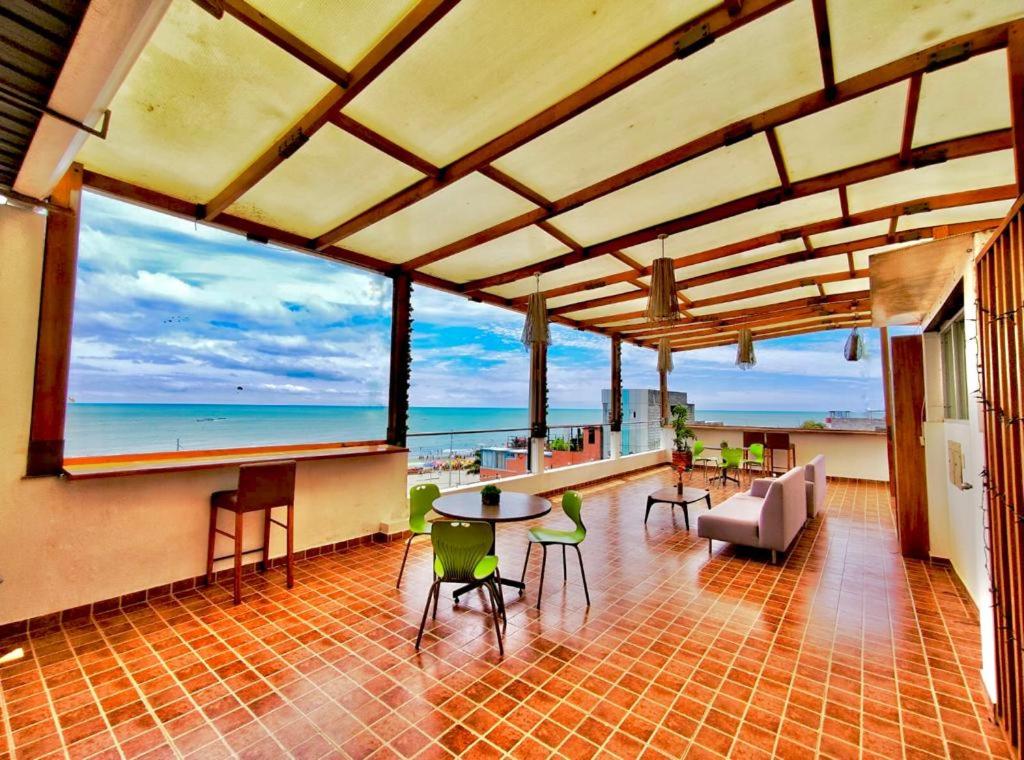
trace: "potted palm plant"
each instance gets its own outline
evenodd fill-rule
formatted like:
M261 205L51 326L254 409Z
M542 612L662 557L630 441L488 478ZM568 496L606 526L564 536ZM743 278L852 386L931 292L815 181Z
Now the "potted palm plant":
M688 419L689 411L686 405L674 405L672 409L672 425L674 433L674 449L672 457L673 466L682 470L692 470L693 456L690 442L695 436L694 432L688 425Z
M481 501L484 506L498 506L500 502L500 497L501 491L496 485L490 484L483 487L481 491Z

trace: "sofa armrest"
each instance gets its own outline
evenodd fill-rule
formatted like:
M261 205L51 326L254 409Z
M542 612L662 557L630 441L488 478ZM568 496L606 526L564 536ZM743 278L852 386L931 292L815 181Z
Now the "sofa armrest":
M770 487L776 480L769 478L760 478L753 481L750 488L750 495L759 498L764 498L767 494Z

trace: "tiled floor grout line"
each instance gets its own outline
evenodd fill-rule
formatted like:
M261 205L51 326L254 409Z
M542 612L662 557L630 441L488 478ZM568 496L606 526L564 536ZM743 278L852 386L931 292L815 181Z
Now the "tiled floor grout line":
M47 702L53 722L57 729L61 747L65 758L69 757L68 750L63 733L60 727L60 722L58 713L53 699L49 689L46 684L46 679L40 659L36 655L34 642L28 638L27 645L37 671L42 686L45 692ZM16 747L12 745L11 750L11 756L16 758L17 754Z
M0 688L0 720L2 720L3 728L6 744L5 750L0 755L7 754L11 757L14 757L16 748L13 731L10 722L10 714L3 688ZM7 654L1 648L0 655Z
M62 626L61 630L69 648L72 652L74 661L86 684L88 690L92 695L95 701L99 704L100 700L93 683L89 675L83 667L76 650L68 634L67 629ZM101 710L100 714L107 731L114 737L113 729L106 711ZM111 649L112 655L121 667L125 674L129 674L127 670L120 661L116 654L108 645L108 649ZM121 747L117 747L118 756L124 757L124 753ZM97 626L97 632L102 636L98 630Z

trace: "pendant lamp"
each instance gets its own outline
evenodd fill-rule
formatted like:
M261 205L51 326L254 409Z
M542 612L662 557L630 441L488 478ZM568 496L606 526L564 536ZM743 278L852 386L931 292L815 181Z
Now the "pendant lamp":
M844 349L844 355L847 361L853 362L860 361L865 355L865 346L863 337L859 332L858 328L854 327L851 332L846 341Z
M751 331L748 329L742 329L738 331L737 342L737 348L736 365L744 370L750 369L756 365L756 360Z
M659 372L672 373L674 366L673 355L669 337L666 336L659 339L657 367Z
M540 289L540 275L539 272L536 276L536 283L535 292L530 294L521 339L522 343L528 348L534 343L548 344L550 340L547 318L546 300Z
M669 321L678 319L680 314L674 274L674 262L665 255L665 241L666 235L662 234L659 238L661 242L661 256L652 263L652 275L646 316L649 321Z

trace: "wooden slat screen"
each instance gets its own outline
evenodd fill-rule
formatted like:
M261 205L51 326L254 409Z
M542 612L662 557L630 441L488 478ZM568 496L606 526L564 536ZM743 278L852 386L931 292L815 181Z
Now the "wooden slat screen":
M1021 375L1024 359L1024 197L1020 199L977 259L978 311L982 414L984 425L986 456L985 486L988 518L989 568L995 621L997 686L996 717L1020 756L1024 728L1024 537L1024 379Z

